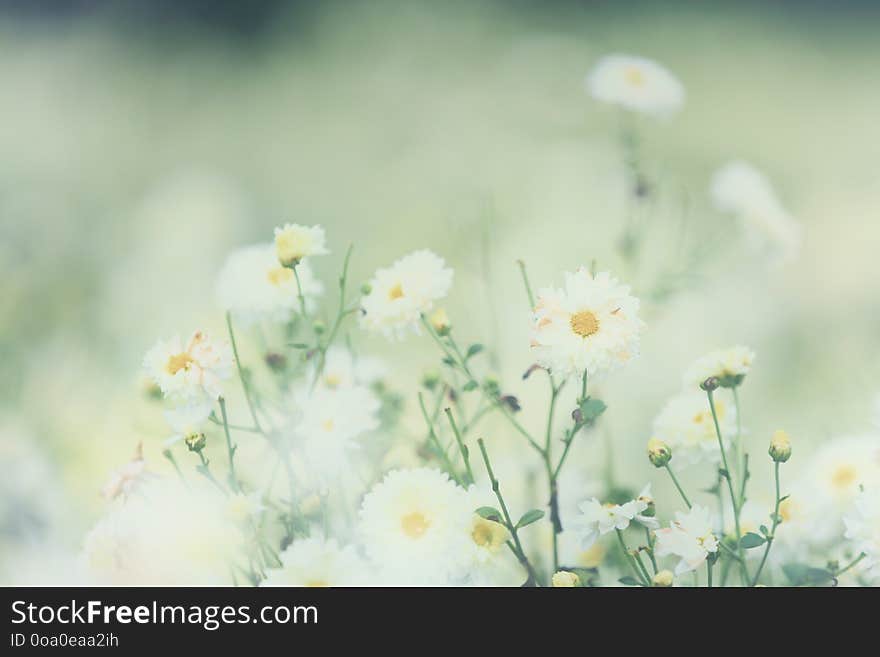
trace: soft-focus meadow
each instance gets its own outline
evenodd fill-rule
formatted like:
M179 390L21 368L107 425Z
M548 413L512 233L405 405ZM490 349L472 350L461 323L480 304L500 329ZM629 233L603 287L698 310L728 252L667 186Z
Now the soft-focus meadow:
M750 500L772 507L772 464L765 453L772 433L783 427L791 437L794 452L783 474L789 483L806 473L818 448L840 437L880 435L880 264L880 87L877 83L879 13L857 3L834 12L797 4L599 4L333 3L279 13L262 33L245 38L188 24L151 31L101 15L54 21L0 14L0 457L0 583L62 583L76 570L85 535L109 506L99 492L142 442L147 471L158 477L176 476L162 453L170 431L144 380L143 355L158 339L202 329L223 337L227 329L215 296L216 277L231 249L271 239L273 228L288 222L324 226L331 254L313 261L331 310L345 249L353 243L349 277L353 296L375 270L416 249L431 248L456 274L444 306L460 342L486 344L481 362L522 405L518 421L540 432L546 419L547 385L523 374L532 364L529 304L516 260L523 260L535 289L562 284L562 272L593 264L631 284L645 322L639 357L595 385L609 410L575 442L561 482L563 505L628 490L630 498L650 481L665 525L679 501L671 482L644 455L655 415L680 388L683 370L711 349L743 343L758 355L741 393L746 446L753 455ZM588 97L583 79L599 58L612 51L655 58L680 78L686 92L683 109L668 119L639 118L640 163L653 188L641 209L644 232L638 263L626 262L617 247L629 204L618 112ZM765 173L804 234L799 255L781 266L751 251L737 220L714 209L708 192L713 172L731 159L746 159ZM403 404L379 469L422 464L425 429L417 397L425 373L440 368L438 353L426 334L395 342L359 329L354 320L344 326L340 341L386 361L386 385ZM502 486L520 512L545 504L540 464L501 417L488 416L480 426ZM711 507L712 471L686 471L680 481ZM232 420L248 420L239 384L226 382ZM241 360L261 364L260 340L240 331ZM545 544L551 531L545 518L527 540ZM571 390L560 410L561 426L575 404ZM191 470L195 463L184 449L177 460ZM214 464L225 460L219 433ZM247 434L236 438L247 463Z

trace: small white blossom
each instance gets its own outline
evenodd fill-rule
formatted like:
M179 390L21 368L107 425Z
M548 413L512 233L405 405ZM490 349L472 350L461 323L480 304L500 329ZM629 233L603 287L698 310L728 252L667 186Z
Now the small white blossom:
M311 227L289 223L274 230L274 242L279 263L287 267L296 265L305 257L317 255L323 255L329 253L325 245L325 233L323 227L317 225Z
M602 57L587 78L587 87L590 94L597 100L619 106L625 109L651 115L666 116L674 113L680 109L684 101L684 88L678 79L665 68L656 62L645 58L620 54L615 54Z
M231 348L226 341L212 339L203 331L196 331L185 344L178 335L166 341L159 341L144 357L144 366L151 379L158 385L165 397L177 402L187 403L218 399L222 393L222 382L231 377L234 361Z
M676 575L697 569L704 563L710 553L716 552L718 548L718 540L714 534L712 513L707 509L695 504L687 513L681 512L676 513L676 520L670 524L669 528L656 530L656 556L672 555L681 558L675 568Z

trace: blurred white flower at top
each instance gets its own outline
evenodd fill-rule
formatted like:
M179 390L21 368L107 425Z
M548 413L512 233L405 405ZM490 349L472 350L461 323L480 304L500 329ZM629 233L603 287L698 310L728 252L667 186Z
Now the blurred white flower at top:
M385 582L390 584L445 583L460 570L462 559L467 556L467 542L473 514L470 497L445 474L430 468L391 471L364 496L360 516L360 530L368 556L385 572Z
M695 504L688 512L677 512L675 521L671 523L669 528L656 530L656 552L657 556L673 555L681 558L675 568L676 575L696 569L702 565L710 553L716 552L718 548L718 540L713 532L714 522L711 512L706 508Z
M621 54L613 54L602 57L587 77L587 90L597 100L619 106L625 109L651 115L664 116L673 114L683 106L685 94L681 82L668 70L656 62L646 58Z
M696 389L707 379L713 377L717 378L722 387L734 387L740 384L748 373L755 358L754 352L746 346L734 346L728 348L715 350L697 359L686 371L684 377L684 386Z
M640 333L644 325L639 316L639 300L631 295L629 286L621 284L607 272L601 272L593 276L583 266L574 273L565 273L565 289L546 288L539 291L533 318L531 348L538 364L563 377L581 377L585 370L590 377L616 368L638 355Z
M370 290L361 300L362 314L360 321L361 327L373 332L380 332L387 336L400 338L408 332L420 333L420 317L432 309L436 301L446 296L452 284L453 272L440 257L428 250L420 250L407 255L393 263L391 267L377 270L369 284Z
M654 527L657 523L651 518L647 518L641 515L649 507L650 485L641 492L637 499L621 504L602 504L595 497L580 504L581 515L575 518L571 526L572 531L580 537L582 550L588 550L599 537L614 530L623 530L629 527L630 523L635 520L647 526Z
M286 322L299 312L299 291L296 279L298 275L307 311L314 309L315 299L323 293L323 284L314 277L308 262L304 261L297 265L296 272L280 264L273 244L259 244L237 249L229 255L218 276L216 288L216 297L220 307L234 315L236 319L246 326L262 320L277 322Z
M202 331L196 331L185 344L179 336L158 342L144 357L144 366L148 374L161 390L165 397L173 401L187 403L208 399L217 400L222 394L221 382L231 377L234 361L231 348L225 340L214 340Z
M704 462L715 463L719 461L721 456L711 410L705 393L697 391L684 391L670 399L654 420L652 437L664 442L672 448L672 463L681 466L688 466ZM734 407L727 404L723 399L716 397L714 402L719 425L726 449L736 429L736 415Z
M841 512L850 507L861 487L874 487L880 485L880 435L867 435L856 437L838 438L824 445L813 454L805 469L802 478L829 507Z
M710 194L718 211L736 215L742 224L749 242L753 250L765 254L773 264L782 264L793 260L799 252L803 238L801 225L789 215L767 178L753 166L743 161L731 161L717 170L711 181Z
M864 573L873 580L880 579L880 488L876 487L862 489L854 501L853 508L843 517L846 529L845 538L849 540L856 556L864 552L865 557L858 567L860 572Z
M368 583L367 565L352 546L340 547L335 540L311 537L296 540L279 555L282 566L268 571L263 586L285 586L324 587L364 585Z
M296 265L305 257L317 255L323 255L329 253L325 245L325 233L323 227L317 225L311 227L289 223L274 229L274 240L278 261L284 266Z

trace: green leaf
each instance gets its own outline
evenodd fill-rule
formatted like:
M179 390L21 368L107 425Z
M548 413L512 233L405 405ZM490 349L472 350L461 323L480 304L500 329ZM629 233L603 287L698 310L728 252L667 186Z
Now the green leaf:
M291 348L302 350L309 349L310 345L303 343L291 343L287 346L293 347Z
M455 361L450 357L446 356L447 357L442 358L442 362L448 366L454 368L456 365Z
M523 515L516 524L516 528L524 527L537 521L544 517L545 514L543 510L533 509L523 514Z
M484 348L482 344L475 343L469 346L466 353L465 359L467 360L481 352Z
M753 532L748 532L741 538L739 544L741 548L748 549L763 545L767 540L762 536Z
M483 506L476 509L476 513L483 518L497 522L500 522L501 514L498 510L493 507L487 506Z
M607 408L606 404L601 400L588 397L580 401L578 409L580 412L580 424L586 425L590 425L604 413Z
M640 583L636 579L631 576L623 576L618 581L623 584L629 586L640 586Z
M785 564L782 568L784 573L794 586L816 586L833 581L834 578L832 573L826 569L813 567L802 563Z
M470 380L464 385L462 389L464 392L468 392L474 390L478 387L478 383L474 380Z

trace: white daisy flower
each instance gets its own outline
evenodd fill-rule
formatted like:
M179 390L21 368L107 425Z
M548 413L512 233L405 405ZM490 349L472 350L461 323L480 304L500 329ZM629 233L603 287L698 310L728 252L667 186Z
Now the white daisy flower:
M880 488L864 488L857 496L849 513L845 514L844 521L846 529L844 536L850 541L854 552L857 556L862 553L866 555L859 566L859 570L864 573L873 580L880 578Z
M429 250L419 250L396 261L391 267L378 270L369 284L370 292L362 298L361 305L363 312L360 321L361 326L369 331L380 332L389 337L401 337L410 331L420 334L420 316L430 311L436 301L446 296L452 283L453 271L447 267L444 260Z
M178 335L166 341L159 341L144 357L144 366L149 376L158 385L165 397L174 401L187 403L218 399L222 394L221 382L231 377L234 362L231 348L227 342L222 340L213 340L204 332L197 330L185 344Z
M800 249L802 241L802 229L800 224L791 217L778 198L775 191L765 176L751 165L742 161L732 161L721 167L714 175L711 182L710 194L715 205L719 211L737 216L746 231L746 236L753 250L767 255L771 261L778 264L790 261L795 258Z
M296 273L291 269L280 264L273 244L258 244L234 250L228 257L218 276L216 295L219 306L233 315L246 326L258 321L287 322L300 311L299 294L296 278L298 274L308 313L313 311L316 298L323 294L323 285L314 276L307 262L301 262L296 268Z
M703 462L717 463L721 458L717 437L711 410L705 393L696 391L685 391L670 399L655 419L653 425L653 437L671 446L673 462L679 466L688 466ZM728 404L722 399L715 397L714 402L719 425L726 449L736 431L736 418L734 406Z
M329 253L325 245L325 232L322 226L316 225L311 227L288 223L281 227L274 228L274 242L278 261L284 266L288 267L299 264L302 259L309 256L322 255Z
M634 519L650 527L656 526L656 521L640 514L649 508L650 500L650 485L636 499L621 505L608 503L603 505L595 497L580 504L581 515L575 518L572 524L572 531L580 536L582 550L588 550L599 537L614 530L625 530Z
M706 508L695 504L688 512L677 512L675 521L671 523L669 528L656 530L655 534L657 539L655 547L657 556L675 555L681 558L675 569L676 575L697 569L704 563L709 554L718 551L718 541L713 531L713 518L711 512Z
M292 432L295 444L301 451L310 471L320 477L332 477L339 474L349 463L350 452L357 447L356 438L379 427L378 417L380 402L371 390L361 385L335 389L318 386L313 390L307 385L293 393L293 405L296 411Z
M473 512L468 495L445 474L429 468L392 471L364 497L360 514L360 530L368 556L385 570L389 583L444 583L459 570L462 559L467 556L469 531L471 527Z
M531 347L538 364L563 377L582 376L585 370L592 379L597 374L613 370L638 355L640 332L645 324L639 319L639 300L630 295L630 287L621 284L606 271L593 276L583 266L574 273L565 273L565 289L547 288L540 290L533 316Z
M855 437L838 438L827 443L814 453L807 465L802 477L805 483L814 489L827 506L841 512L849 508L862 487L873 488L880 486L880 435L867 435Z
M367 583L367 566L352 546L340 547L334 539L312 538L296 539L279 556L282 563L281 568L269 570L263 586L283 586L326 587L363 585Z
M716 377L722 387L733 387L738 386L749 372L756 355L752 350L744 346L734 346L728 348L715 350L699 358L687 369L684 378L684 387L698 388L707 378Z
M620 54L614 54L602 57L587 78L587 88L591 96L600 101L616 105L628 110L659 116L668 116L678 111L683 106L685 93L682 84L671 72L656 62L645 58Z

